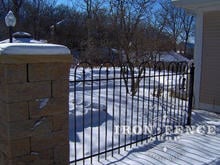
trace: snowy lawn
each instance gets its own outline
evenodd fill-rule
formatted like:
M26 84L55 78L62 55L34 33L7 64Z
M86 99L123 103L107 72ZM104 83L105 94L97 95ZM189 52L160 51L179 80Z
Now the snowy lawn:
M164 142L154 142L150 144L146 144L142 146L139 146L121 154L122 155L116 155L114 158L110 157L106 160L103 159L100 163L96 162L93 164L105 164L114 165L112 164L121 165L219 165L220 163L220 114L211 113L206 111L198 110L194 110L192 116L192 125L212 125L216 126L216 135L204 135L196 133L192 134L185 133L180 135L178 140L168 140ZM168 150L163 150L165 146Z
M199 110L194 110L192 116L192 125L205 125L210 124L216 126L217 130L216 135L204 135L196 133L192 134L185 133L180 135L178 140L168 140L164 142L154 142L146 144L145 145L136 147L127 151L122 152L120 155L116 155L113 157L108 157L107 160L102 159L99 163L95 157L93 160L95 165L102 165L106 164L113 165L113 164L118 165L175 165L220 165L220 115L219 115L205 111ZM89 159L85 164L90 164ZM165 146L168 150L163 150Z

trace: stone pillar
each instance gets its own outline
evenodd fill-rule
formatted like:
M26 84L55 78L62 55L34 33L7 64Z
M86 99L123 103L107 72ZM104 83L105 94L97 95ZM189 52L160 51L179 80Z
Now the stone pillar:
M69 84L68 85L70 64L72 61L72 55L4 55L0 55L0 164L3 165L65 165L69 164L68 116Z

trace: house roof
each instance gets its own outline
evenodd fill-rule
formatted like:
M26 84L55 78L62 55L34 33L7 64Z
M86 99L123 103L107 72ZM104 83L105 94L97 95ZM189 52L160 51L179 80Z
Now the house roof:
M158 57L160 61L169 62L189 62L189 59L188 59L180 54L177 53L173 51L169 51L171 52L160 52L160 55Z
M176 6L184 8L195 11L202 11L206 12L207 11L211 11L220 10L220 1L218 0L172 0L173 2Z

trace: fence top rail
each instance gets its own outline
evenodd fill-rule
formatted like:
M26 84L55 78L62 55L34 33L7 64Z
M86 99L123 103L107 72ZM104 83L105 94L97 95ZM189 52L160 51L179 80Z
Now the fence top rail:
M192 61L188 62L167 62L159 61L157 62L147 61L139 63L128 62L124 62L118 65L115 64L111 62L105 62L101 64L97 65L95 65L86 61L84 61L72 66L76 68L78 67L91 68L95 68L112 67L133 67L140 68L144 67L151 68L160 69L169 68L173 69L171 68L184 67L190 68L190 67L195 64Z
M110 70L114 75L116 74L116 70L121 72L125 72L129 73L130 72L134 72L134 74L142 75L142 73L144 73L154 71L159 71L159 75L160 74L162 73L163 75L168 74L169 77L169 73L181 74L185 74L189 73L191 68L195 66L194 65L192 62L171 62L167 63L163 62L150 62L146 61L148 62L143 62L138 65L135 65L131 63L124 63L119 66L112 64L114 63L108 62L104 63L98 66L95 66L88 62L82 62L74 66L72 66L72 70L73 68L74 70L75 75L77 72L78 71L82 69L82 72L85 72L86 68L87 69L91 70L92 75L95 70L99 72L100 75L101 73L101 72L105 71L108 73ZM158 75L153 75L156 76Z

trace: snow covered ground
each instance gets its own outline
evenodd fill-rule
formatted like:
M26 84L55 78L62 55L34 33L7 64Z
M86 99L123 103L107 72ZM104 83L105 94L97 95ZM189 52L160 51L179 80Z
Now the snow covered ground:
M107 82L106 77L106 67L102 70L94 69L92 73L90 69L85 69L85 75L81 67L76 76L77 83L70 85L70 98L69 103L70 109L69 113L70 119L70 160L78 159L84 156L90 156L91 153L96 153L119 146L119 139L122 144L126 139L127 143L144 137L142 136L119 136L114 133L114 125L119 125L119 123L130 126L131 124L136 125L146 124L158 127L160 123L162 127L168 124L181 124L186 121L188 102L177 98L170 97L167 90L178 84L181 75L177 75L172 78L171 74L165 72L166 76L161 77L158 71L154 72L146 71L147 76L154 74L154 78L146 77L144 86L144 81L142 81L137 95L133 97L126 94L124 83L119 79L110 79L114 76L120 79L119 68L114 69L109 69ZM185 164L199 165L208 164L220 164L220 115L203 111L195 110L192 114L192 126L208 125L216 127L216 135L202 134L198 132L190 133L182 133L177 136L174 135L164 140L158 139L151 139L141 145L133 145L131 149L129 146L125 152L124 148L120 150L120 154L115 153L113 158L110 151L105 160L105 155L101 155L99 163L96 156L93 159L92 164L138 165L159 164L163 165L178 164L180 165ZM157 98L152 96L154 84L163 84L165 89L161 97ZM71 70L70 76L70 80L74 80L74 70ZM87 80L94 80L93 85L90 81L82 82L83 77ZM129 107L133 107L133 112L124 110ZM90 159L86 159L85 164L87 165L91 164ZM97 81L102 77L103 81ZM183 112L178 110L183 108ZM73 133L76 128L76 134ZM121 90L118 86L122 86Z
M210 135L197 133L191 134L186 133L179 136L178 140L168 140L164 142L159 142L157 141L140 146L135 147L127 151L122 152L120 155L116 155L113 157L109 156L106 160L102 159L99 163L95 157L93 160L95 165L105 165L103 164L116 165L219 165L220 163L220 115L215 114L200 110L194 110L192 116L192 125L209 125L216 126L216 135ZM85 164L90 164L88 160ZM166 150L163 149L166 148Z
M105 164L114 165L112 164L119 165L219 165L220 163L220 115L215 114L200 110L194 110L192 116L193 121L192 125L209 125L216 126L216 135L209 135L205 134L203 135L199 133L190 134L186 133L179 136L178 140L168 140L164 142L158 142L156 141L152 143L143 145L144 146L139 146L122 153L121 155L116 155L114 158L109 156L107 160L102 159L99 163L97 161L93 164ZM165 147L168 149L164 150L164 148Z

